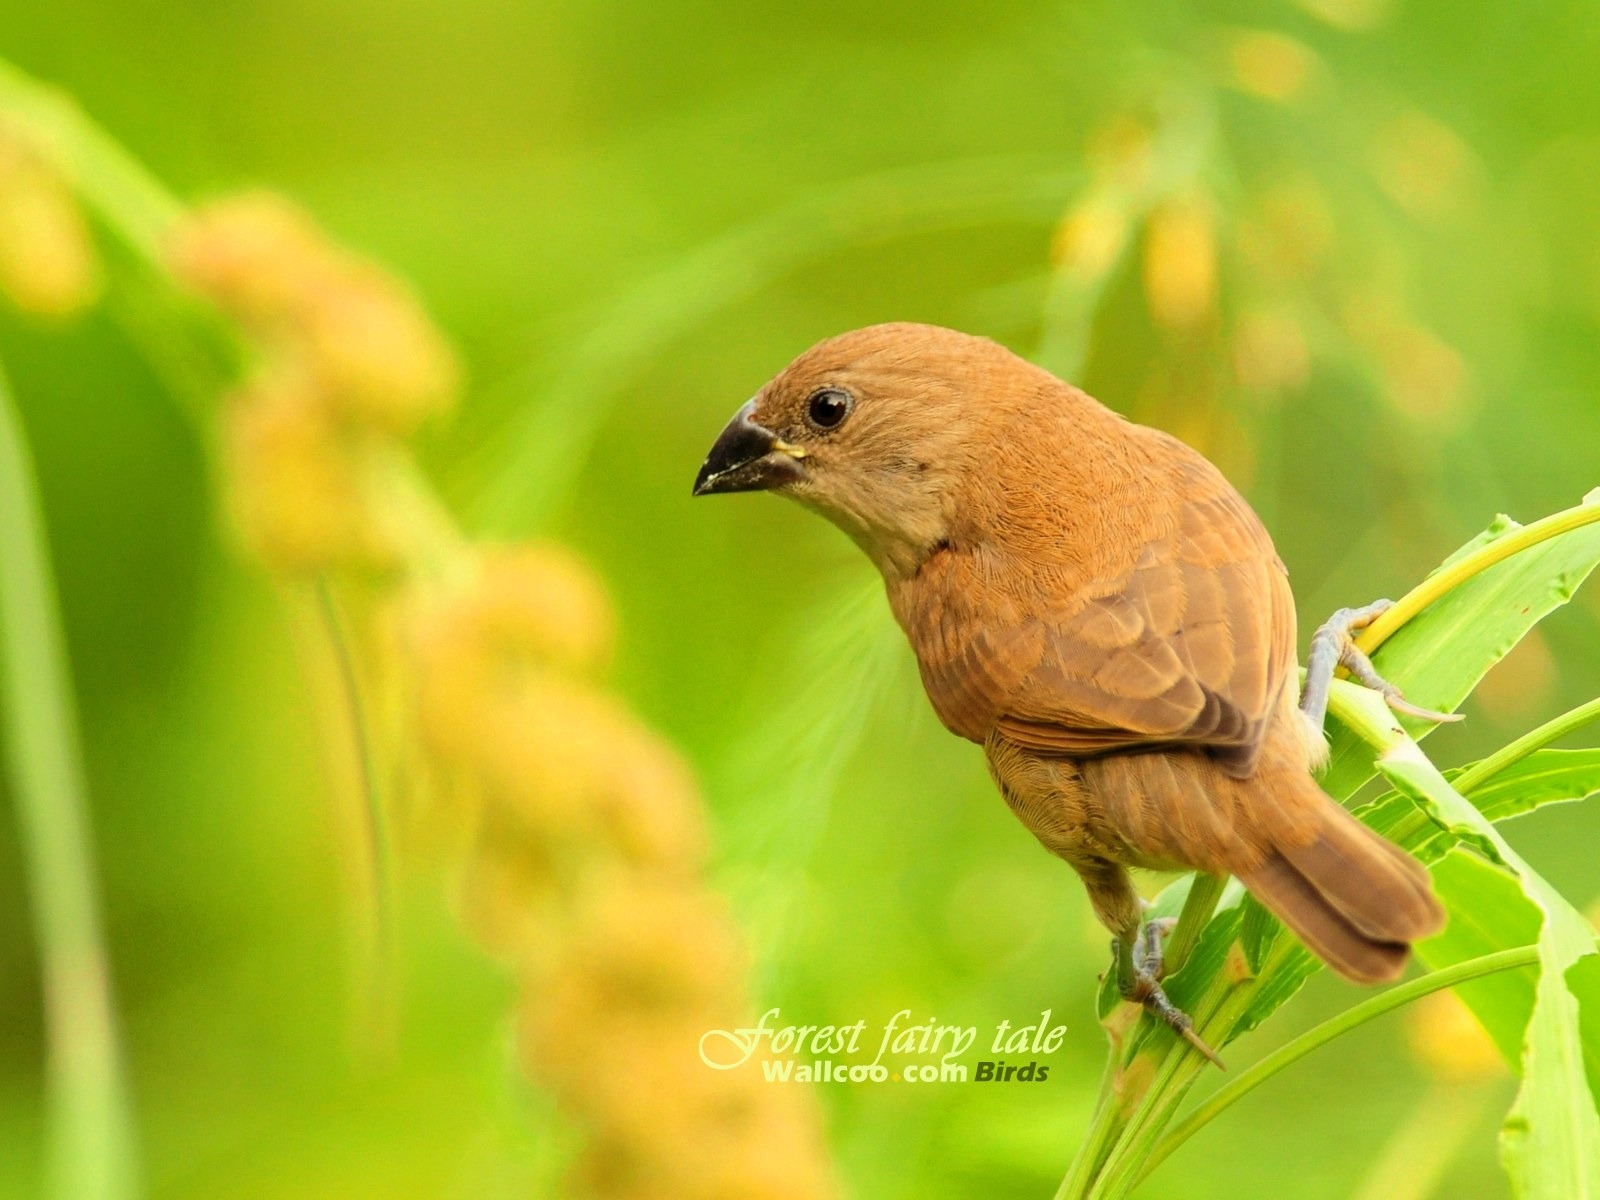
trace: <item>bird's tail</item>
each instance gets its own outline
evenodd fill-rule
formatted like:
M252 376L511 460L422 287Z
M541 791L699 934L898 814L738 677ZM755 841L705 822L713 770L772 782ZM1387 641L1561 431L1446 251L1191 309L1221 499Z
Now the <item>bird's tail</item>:
M1324 794L1307 775L1283 784L1317 792L1296 799L1314 811L1311 841L1296 837L1293 844L1277 844L1258 866L1239 874L1242 883L1316 954L1347 979L1368 984L1394 980L1403 970L1412 942L1436 934L1444 925L1445 913L1432 892L1430 876L1416 859L1361 823Z

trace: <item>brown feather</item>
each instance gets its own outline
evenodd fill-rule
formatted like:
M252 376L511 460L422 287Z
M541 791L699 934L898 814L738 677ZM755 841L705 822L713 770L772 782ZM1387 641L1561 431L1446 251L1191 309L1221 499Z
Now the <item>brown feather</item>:
M1404 966L1407 943L1436 931L1443 918L1422 866L1347 815L1314 784L1309 770L1321 747L1308 741L1294 703L1295 612L1285 570L1256 514L1210 462L1169 435L1124 421L1083 393L991 342L932 326L874 326L830 340L803 354L759 394L750 418L802 453L804 469L786 473L782 490L833 519L863 547L884 575L892 609L909 638L934 710L950 730L984 746L993 777L1013 810L1047 847L1080 870L1100 917L1125 937L1139 916L1125 866L1180 866L1236 875L1336 970L1362 981L1390 978ZM807 401L821 386L846 391L855 407L835 432L807 424Z

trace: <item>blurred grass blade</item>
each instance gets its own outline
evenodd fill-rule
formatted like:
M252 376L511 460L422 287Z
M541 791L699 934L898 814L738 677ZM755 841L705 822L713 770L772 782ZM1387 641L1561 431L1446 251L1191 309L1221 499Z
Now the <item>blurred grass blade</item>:
M31 462L6 379L0 374L0 581L0 667L7 772L21 824L32 908L42 967L48 1045L52 1194L62 1200L114 1200L135 1195L133 1142L113 1023L107 965L102 942L71 682Z
M146 261L160 262L164 240L182 214L182 206L140 163L84 113L66 92L37 80L0 57L0 106L40 135L40 145L58 162L83 199L128 241Z
M580 472L611 405L642 366L709 314L747 297L764 284L837 247L860 241L1001 221L1048 221L1057 215L1080 172L1062 170L1056 162L1040 158L1008 158L945 163L867 176L816 190L767 217L735 230L666 266L621 298L606 316L591 323L563 357L541 403L526 407L503 465L485 474L489 485L473 514L491 528L521 530L540 526ZM521 372L502 386L531 387L531 381ZM743 397L727 398L729 412Z
M1518 1195L1533 1200L1593 1200L1600 1195L1600 1114L1589 1086L1578 998L1567 984L1568 971L1596 953L1596 935L1586 919L1518 855L1480 811L1456 791L1397 724L1378 694L1343 684L1333 690L1342 721L1381 751L1376 762L1383 775L1426 810L1440 825L1511 872L1539 913L1540 972L1522 1046L1523 1083L1502 1132L1502 1156ZM1453 914L1467 912L1482 920L1479 891L1455 892L1450 875L1439 879L1439 892ZM1508 933L1503 926L1487 930L1492 938Z
M1402 689L1413 703L1445 712L1453 711L1491 668L1543 617L1567 602L1600 561L1600 524L1600 520L1571 530L1523 550L1465 580L1399 629L1375 651L1374 662L1379 672ZM1371 752L1347 731L1333 728L1331 762L1321 784L1336 798L1347 799L1374 773ZM1492 542L1517 534L1524 527L1503 515L1443 563L1441 571ZM1590 502L1568 512L1600 517L1600 504ZM1428 727L1406 720L1406 726L1419 734Z
M795 945L794 926L802 914L811 859L828 823L842 774L862 745L868 729L891 697L903 700L902 711L917 702L907 678L909 660L884 598L879 579L855 576L821 604L796 634L784 678L797 681L786 698L766 708L756 723L733 744L728 758L715 769L713 791L719 794L757 794L767 802L735 808L720 841L727 861L756 865L757 874L726 882L755 933L754 944L767 948L758 964L758 986L763 991L775 988L787 969L781 948Z

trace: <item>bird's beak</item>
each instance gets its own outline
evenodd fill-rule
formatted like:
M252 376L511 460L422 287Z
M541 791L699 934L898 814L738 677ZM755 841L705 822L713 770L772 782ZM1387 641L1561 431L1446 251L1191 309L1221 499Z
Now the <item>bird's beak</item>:
M693 495L772 489L804 478L805 472L800 460L805 457L804 448L781 441L774 433L750 419L756 403L752 399L740 409L715 441L695 481Z

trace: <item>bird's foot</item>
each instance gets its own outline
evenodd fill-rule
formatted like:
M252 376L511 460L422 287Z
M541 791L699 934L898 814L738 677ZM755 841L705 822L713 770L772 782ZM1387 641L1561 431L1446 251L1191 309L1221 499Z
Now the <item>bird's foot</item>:
M1393 600L1381 599L1363 607L1339 609L1314 634L1308 654L1306 680L1300 708L1313 729L1320 735L1324 729L1331 682L1337 669L1342 666L1361 684L1380 693L1394 712L1438 723L1460 721L1462 714L1446 714L1418 706L1406 701L1400 689L1379 674L1366 654L1356 646L1352 633L1370 625L1393 606Z
M1165 977L1164 949L1165 939L1177 925L1177 918L1173 917L1147 919L1134 946L1133 957L1136 973L1146 975L1158 981Z
M1225 1064L1195 1030L1192 1018L1174 1005L1160 985L1163 974L1162 941L1176 924L1176 918L1158 918L1146 922L1132 942L1117 939L1113 943L1113 952L1116 957L1118 990L1124 1000L1138 1004L1171 1029L1218 1067L1225 1070Z

